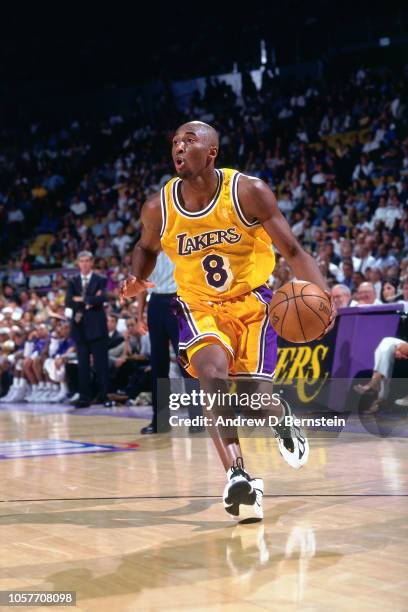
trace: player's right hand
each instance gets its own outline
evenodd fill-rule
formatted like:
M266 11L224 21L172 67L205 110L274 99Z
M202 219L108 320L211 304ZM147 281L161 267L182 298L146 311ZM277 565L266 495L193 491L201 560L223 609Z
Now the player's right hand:
M148 332L148 328L145 321L143 320L139 321L138 321L136 325L136 330L138 334L142 335L146 335Z
M155 283L146 280L138 279L130 274L129 277L124 281L122 283L119 290L119 299L122 304L128 299L132 298L136 296L141 292L147 289L155 286Z

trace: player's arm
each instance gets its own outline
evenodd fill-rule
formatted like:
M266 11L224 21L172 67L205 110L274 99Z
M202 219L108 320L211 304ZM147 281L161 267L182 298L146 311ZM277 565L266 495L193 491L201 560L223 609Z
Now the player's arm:
M286 260L297 278L311 282L317 285L329 294L328 286L315 261L301 246L294 235L288 223L278 207L275 196L267 185L262 180L241 176L238 185L238 197L244 214L249 221L256 219L260 221L276 247ZM327 330L333 326L336 312L332 302L331 324Z
M136 328L138 333L141 335L147 334L148 330L147 326L144 320L144 314L147 298L147 291L146 290L139 292L138 298L136 314L137 324Z
M152 272L155 266L158 255L161 249L160 233L162 222L162 217L160 199L160 194L157 193L148 199L142 207L141 216L141 236L134 248L132 256L132 274L123 283L120 289L120 295L121 299L134 297L139 293L149 287L153 287L155 284L146 280Z

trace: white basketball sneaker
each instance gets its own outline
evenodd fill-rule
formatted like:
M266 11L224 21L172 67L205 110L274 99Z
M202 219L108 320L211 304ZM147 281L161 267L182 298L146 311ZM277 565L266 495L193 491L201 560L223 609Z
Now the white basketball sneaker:
M280 399L284 413L284 417L280 423L272 428L277 439L280 453L287 463L293 468L298 469L307 463L309 453L309 444L305 432L296 425L285 424L285 417L292 417L296 418L285 399Z
M15 377L12 384L9 389L7 394L1 398L0 399L0 403L7 403L13 401L13 397L14 395L15 397L18 386L17 388L17 380Z
M235 520L240 521L255 522L263 519L262 499L263 495L264 487L262 479L251 479L249 475L244 469L243 460L239 457L234 465L228 470L227 475L228 481L224 488L223 499L224 508Z

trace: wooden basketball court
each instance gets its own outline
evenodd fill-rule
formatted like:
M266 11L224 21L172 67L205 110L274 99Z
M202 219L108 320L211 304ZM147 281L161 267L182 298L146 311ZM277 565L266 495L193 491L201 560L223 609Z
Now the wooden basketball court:
M206 610L228 611L261 610L399 611L408 610L407 579L407 496L408 452L403 423L395 436L372 436L367 431L343 433L336 439L312 439L309 464L300 471L292 470L280 457L274 439L247 438L242 441L249 473L265 478L264 523L236 526L224 511L220 498L226 480L211 442L206 436L175 437L168 434L146 437L138 435L144 420L118 417L111 413L95 415L54 410L51 414L30 411L30 407L0 408L0 475L1 489L0 520L1 556L0 591L18 590L77 591L77 610L103 611Z

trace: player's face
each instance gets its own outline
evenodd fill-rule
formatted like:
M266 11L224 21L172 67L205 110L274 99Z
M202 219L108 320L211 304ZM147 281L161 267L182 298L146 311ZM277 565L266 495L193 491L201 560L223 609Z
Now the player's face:
M207 167L210 159L209 154L209 146L204 136L198 132L187 130L181 130L176 132L173 138L172 151L172 156L177 175L181 178L186 178L195 176Z

